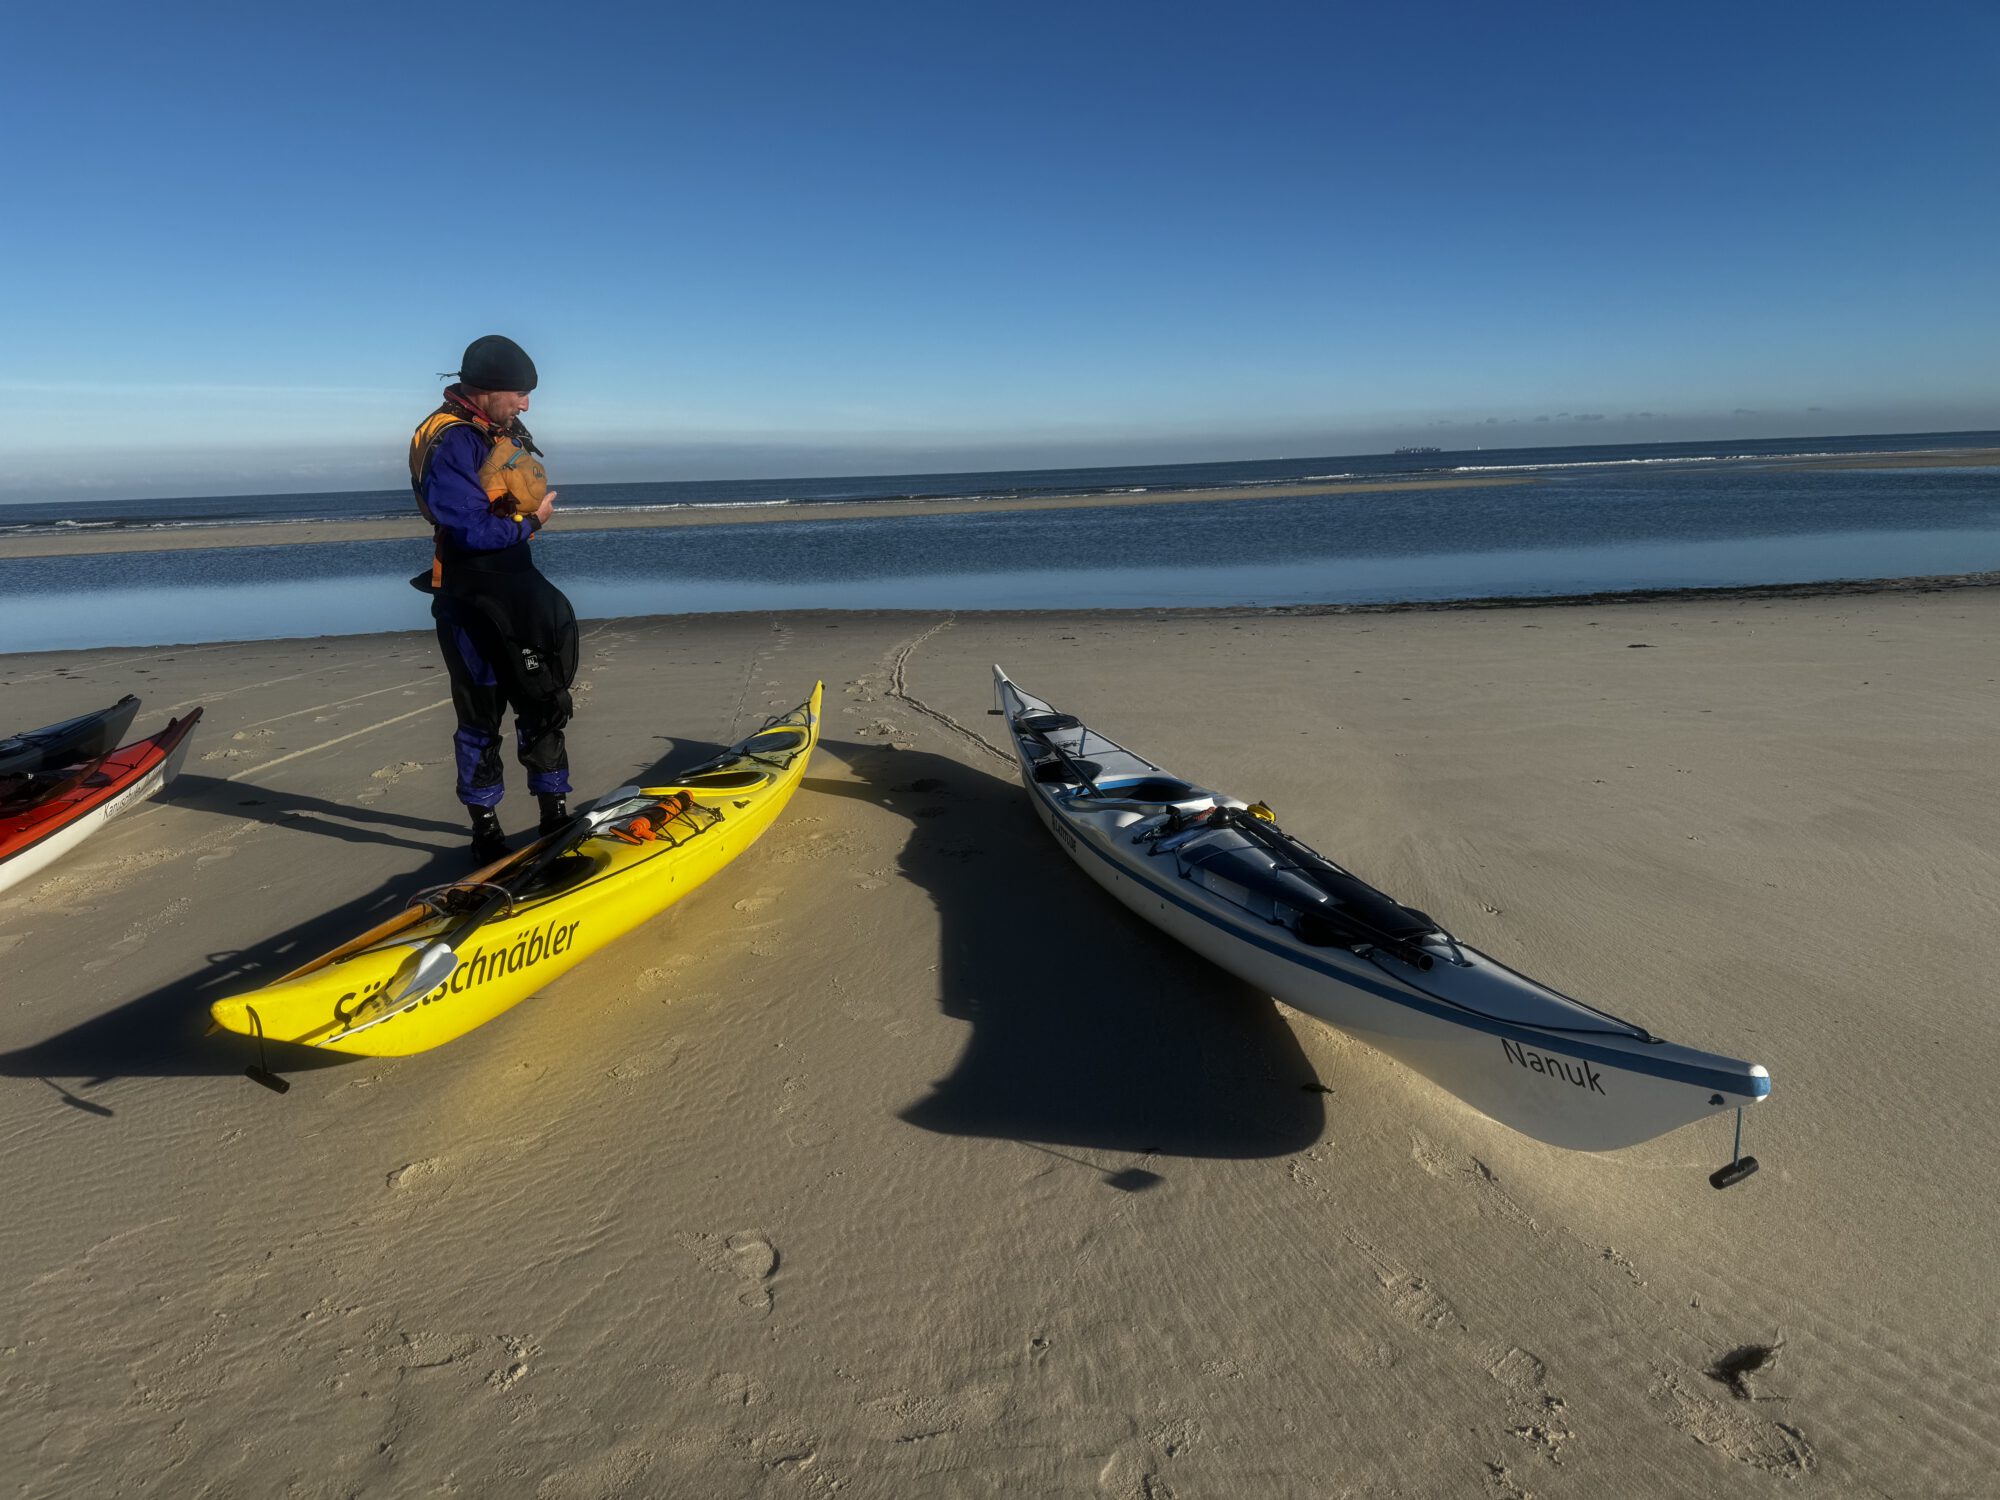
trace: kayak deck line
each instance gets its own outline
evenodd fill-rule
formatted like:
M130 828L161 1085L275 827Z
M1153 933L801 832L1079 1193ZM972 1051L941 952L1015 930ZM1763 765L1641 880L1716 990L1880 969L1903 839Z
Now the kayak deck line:
M1769 1096L1771 1077L1760 1065L1683 1046L1524 975L1456 938L1430 917L1396 901L1278 827L1270 810L1184 781L1019 687L995 666L996 712L1008 721L1024 786L1059 847L1091 878L1138 915L1250 984L1377 1047L1501 1124L1567 1149L1614 1150ZM1755 1169L1754 1159L1740 1156L1740 1123L1736 1155L1716 1176L1736 1182Z

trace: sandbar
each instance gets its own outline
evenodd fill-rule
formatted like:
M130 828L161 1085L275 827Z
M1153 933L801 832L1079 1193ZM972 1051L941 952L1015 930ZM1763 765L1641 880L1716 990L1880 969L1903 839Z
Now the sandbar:
M1310 496L1487 487L1531 482L1520 476L1463 476L1425 479L1286 484L1186 491L1003 497L988 499L922 499L829 503L719 505L638 510L589 510L558 508L555 524L566 530L599 531L809 521L839 521L981 512L1034 511L1219 502L1241 502ZM0 558L69 556L423 538L428 529L413 510L407 518L220 524L158 529L123 528L0 536Z

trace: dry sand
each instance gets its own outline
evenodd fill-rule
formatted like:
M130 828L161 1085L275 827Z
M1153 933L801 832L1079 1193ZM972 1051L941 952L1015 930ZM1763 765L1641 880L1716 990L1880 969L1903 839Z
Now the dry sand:
M809 615L622 621L590 626L573 759L585 790L700 755L828 680L827 739L790 811L758 847L681 905L481 1031L427 1056L299 1070L282 1098L246 1082L238 1046L203 1034L205 1001L288 967L461 868L442 677L422 636L0 657L6 721L25 726L142 692L142 726L199 701L209 712L179 786L0 900L1 1466L27 1494L690 1496L1991 1496L2000 1462L2000 1360L1993 1257L2000 1172L1990 977L2000 966L2000 715L1994 654L2000 590L1948 593L1397 614ZM1185 775L1274 804L1288 827L1508 961L1675 1038L1767 1062L1776 1090L1747 1127L1764 1172L1720 1194L1704 1178L1730 1149L1719 1125L1608 1157L1565 1154L1509 1134L1373 1052L1230 981L1130 918L1056 854L990 742L991 661ZM1712 1375L1747 1345L1777 1350L1740 1390Z

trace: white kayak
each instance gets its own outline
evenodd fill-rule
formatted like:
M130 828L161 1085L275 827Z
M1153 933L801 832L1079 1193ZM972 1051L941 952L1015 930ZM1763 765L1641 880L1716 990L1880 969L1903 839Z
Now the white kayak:
M1215 964L1261 990L1382 1050L1503 1125L1555 1146L1588 1151L1616 1150L1760 1100L1771 1090L1765 1067L1671 1043L1507 968L1278 829L1267 810L1183 781L1019 688L994 667L997 710L1006 719L1035 810L1071 859L1123 904ZM1756 1168L1753 1158L1716 1174L1718 1187Z

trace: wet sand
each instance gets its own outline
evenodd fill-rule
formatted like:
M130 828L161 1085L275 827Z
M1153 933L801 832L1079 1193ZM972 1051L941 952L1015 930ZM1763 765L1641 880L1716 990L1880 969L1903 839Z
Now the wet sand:
M0 899L1 1459L26 1493L684 1495L1982 1495L2000 1463L2000 1327L1990 1280L2000 1174L1990 976L2000 964L2000 700L1993 655L2000 589L1387 613L794 614L613 621L589 626L572 758L586 792L687 764L827 681L826 739L797 798L763 841L696 894L487 1027L418 1058L294 1069L282 1098L245 1080L243 1047L203 1033L206 1003L284 971L463 869L443 677L422 635L0 657L0 700L16 728L142 694L141 730L198 702L208 713L178 785ZM1746 1127L1763 1172L1720 1194L1705 1181L1731 1145L1719 1123L1606 1157L1566 1154L1511 1134L1372 1051L1193 960L1091 886L1032 819L986 715L989 664L1186 776L1275 806L1286 827L1507 962L1675 1039L1766 1062L1776 1087Z

